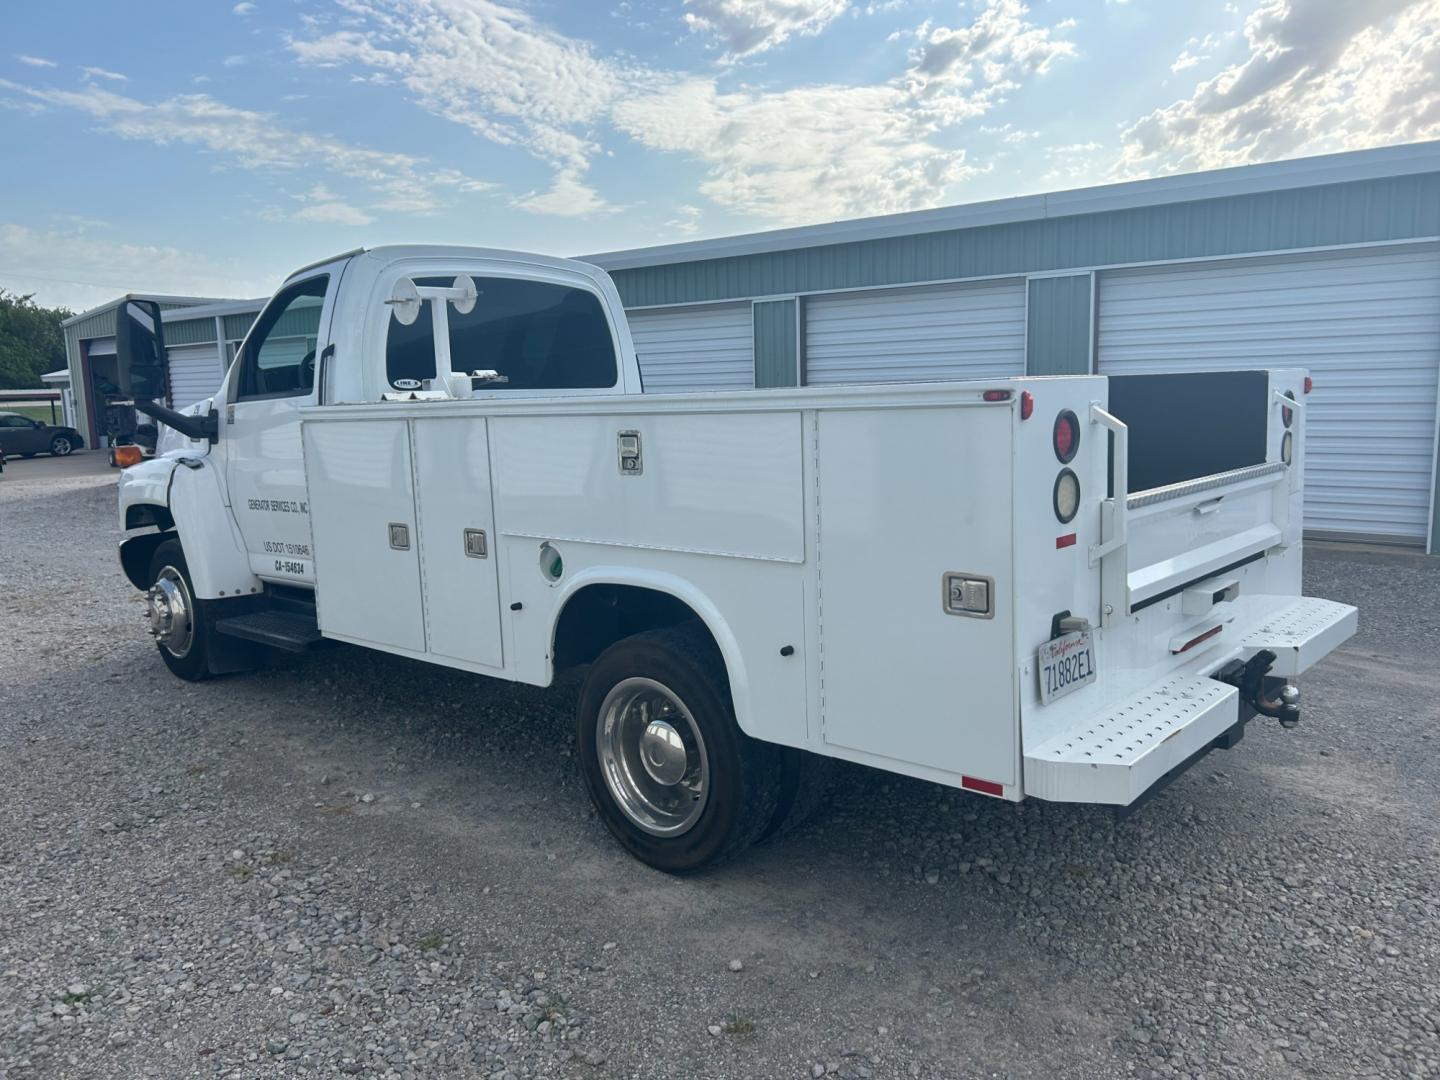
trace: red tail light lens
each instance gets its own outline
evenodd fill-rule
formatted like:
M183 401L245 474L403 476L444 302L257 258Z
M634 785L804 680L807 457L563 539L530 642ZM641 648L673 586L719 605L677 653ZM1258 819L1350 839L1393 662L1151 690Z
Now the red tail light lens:
M1289 428L1293 421L1293 410L1287 407L1282 406L1282 422L1285 428ZM1295 397L1292 391L1285 391L1285 397L1293 401Z
M1080 439L1079 423L1075 413L1069 410L1063 410L1056 418L1053 434L1053 443L1056 456L1061 463L1069 463L1076 456Z
M1303 390L1305 394L1311 393L1313 388L1313 380L1309 375L1304 378Z
M983 400L987 402L1000 402L1010 400L1012 395L1010 390L988 390L983 392Z
M1020 416L1022 420L1027 420L1032 416L1034 409L1034 402L1033 395L1028 391L1022 391L1020 400L1021 400Z

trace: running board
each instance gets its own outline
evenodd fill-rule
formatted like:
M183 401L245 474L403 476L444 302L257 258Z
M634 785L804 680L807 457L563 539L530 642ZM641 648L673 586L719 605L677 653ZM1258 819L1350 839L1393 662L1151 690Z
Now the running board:
M1129 806L1168 773L1211 745L1240 721L1239 691L1233 686L1208 678L1186 675L1172 677L1050 738L1024 757L1024 794L1052 801Z
M220 619L214 623L215 632L291 652L304 652L319 646L323 640L314 616L284 611L269 610Z

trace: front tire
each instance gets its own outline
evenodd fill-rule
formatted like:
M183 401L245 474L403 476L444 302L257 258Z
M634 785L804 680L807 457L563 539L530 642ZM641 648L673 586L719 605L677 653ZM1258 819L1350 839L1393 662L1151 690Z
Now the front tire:
M210 678L208 658L209 634L208 602L195 599L191 580L180 543L176 540L167 540L157 547L151 561L149 579L152 583L147 599L150 628L162 658L172 673L188 681L201 681Z
M69 456L73 451L74 447L71 439L66 436L60 435L51 440L50 451L52 455L59 457Z
M687 873L728 859L758 840L774 816L780 792L780 759L776 747L746 737L736 723L723 662L713 641L697 623L627 637L606 650L592 666L580 694L576 723L580 762L590 796L607 828L628 851L647 864L670 873Z

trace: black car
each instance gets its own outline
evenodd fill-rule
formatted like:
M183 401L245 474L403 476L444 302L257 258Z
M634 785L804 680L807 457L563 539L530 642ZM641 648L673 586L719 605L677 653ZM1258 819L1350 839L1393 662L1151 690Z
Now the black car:
M7 455L27 457L42 453L64 456L84 447L84 440L74 428L63 426L54 426L14 412L0 412L0 447Z

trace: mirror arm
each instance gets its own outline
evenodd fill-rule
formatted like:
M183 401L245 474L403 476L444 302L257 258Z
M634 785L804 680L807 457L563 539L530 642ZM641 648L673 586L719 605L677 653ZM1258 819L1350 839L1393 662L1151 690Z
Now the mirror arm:
M168 426L190 439L206 439L212 444L218 441L218 412L213 408L205 415L186 415L151 401L135 401L134 409Z

